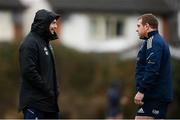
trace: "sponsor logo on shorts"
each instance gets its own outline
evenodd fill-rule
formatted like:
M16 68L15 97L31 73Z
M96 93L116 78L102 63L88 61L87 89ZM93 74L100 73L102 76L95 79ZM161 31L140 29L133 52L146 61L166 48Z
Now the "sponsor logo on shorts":
M141 107L138 111L138 113L144 113L144 111Z
M159 110L154 109L153 108L152 113L156 115L159 114Z

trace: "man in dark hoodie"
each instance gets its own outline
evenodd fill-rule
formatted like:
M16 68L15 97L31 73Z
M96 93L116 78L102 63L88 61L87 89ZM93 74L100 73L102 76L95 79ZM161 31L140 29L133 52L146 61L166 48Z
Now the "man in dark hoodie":
M27 35L25 39L21 42L19 50L19 58L21 74L22 82L20 93L19 111L23 111L24 117L26 119L58 119L59 117L58 98L58 84L56 78L56 74L53 50L49 42L53 40L57 39L57 34L56 36L55 30L57 27L57 20L60 16L52 12L43 9L38 11L37 10L34 20L32 24L30 33Z

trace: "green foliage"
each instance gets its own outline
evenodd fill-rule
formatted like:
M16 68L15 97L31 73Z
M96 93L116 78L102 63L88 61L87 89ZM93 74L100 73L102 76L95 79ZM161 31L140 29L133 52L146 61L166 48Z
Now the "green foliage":
M180 115L178 111L180 110L179 108L180 104L180 86L179 88L180 82L180 73L179 75L180 69L180 60L174 59L173 58L172 64L173 62L172 66L173 70L173 87L174 99L170 106L169 115L168 113L169 118L173 118L175 119L180 118Z
M60 83L60 96L59 103L61 111L62 118L106 118L106 109L107 105L106 96L107 91L113 79L118 79L121 83L121 88L122 96L128 97L127 98L126 104L122 105L122 111L124 115L124 118L134 118L136 106L134 105L133 100L135 93L135 82L134 78L135 60L120 61L118 54L113 53L107 54L83 53L78 52L60 45L56 43L57 44L53 44L58 79ZM20 113L17 113L18 105L18 101L20 85L20 78L18 58L18 44L2 43L0 45L0 77L1 75L0 84L0 118L20 118L22 117ZM180 107L180 90L179 86L180 73L179 75L180 61L178 60L173 60L173 71L174 93L174 100L170 107L168 117L171 118L180 118L178 105Z
M0 95L1 93L0 100L0 116L2 119L2 116L6 115L6 113L8 110L9 109L18 111L17 110L17 93L19 86L20 82L19 77L19 69L17 55L18 51L17 50L17 46L13 44L5 43L1 43L0 46L0 64L1 62L0 69L0 77L1 75L0 82Z
M122 87L122 95L128 97L128 104L123 106L124 116L127 118L134 118L133 114L134 110L132 111L135 107L133 103L131 103L131 99L133 99L134 83L134 66L135 60L123 61L119 61L119 54L100 54L90 53L86 54L71 50L59 45L55 45L54 48L55 52L56 60L58 71L58 75L61 76L61 93L60 102L63 112L67 118L105 118L107 102L106 104L106 96L107 90L111 84L112 79L117 79L121 81ZM80 111L76 113L76 109ZM95 113L92 111L97 111ZM92 101L96 100L96 102Z

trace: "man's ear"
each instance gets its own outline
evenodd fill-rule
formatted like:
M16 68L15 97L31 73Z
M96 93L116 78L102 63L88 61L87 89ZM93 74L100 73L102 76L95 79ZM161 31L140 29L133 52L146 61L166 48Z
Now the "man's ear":
M148 30L149 30L150 26L147 22L145 25L145 29Z

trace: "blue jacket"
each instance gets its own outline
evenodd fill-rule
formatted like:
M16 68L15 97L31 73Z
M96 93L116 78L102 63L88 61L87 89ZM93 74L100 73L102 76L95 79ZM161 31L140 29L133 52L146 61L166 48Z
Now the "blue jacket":
M135 75L136 81L136 87L138 92L144 93L144 100L156 100L168 102L172 101L172 83L171 58L169 48L166 42L160 35L158 31L153 31L148 33L148 38L145 38L145 40L140 50L139 51L137 58L136 71Z

